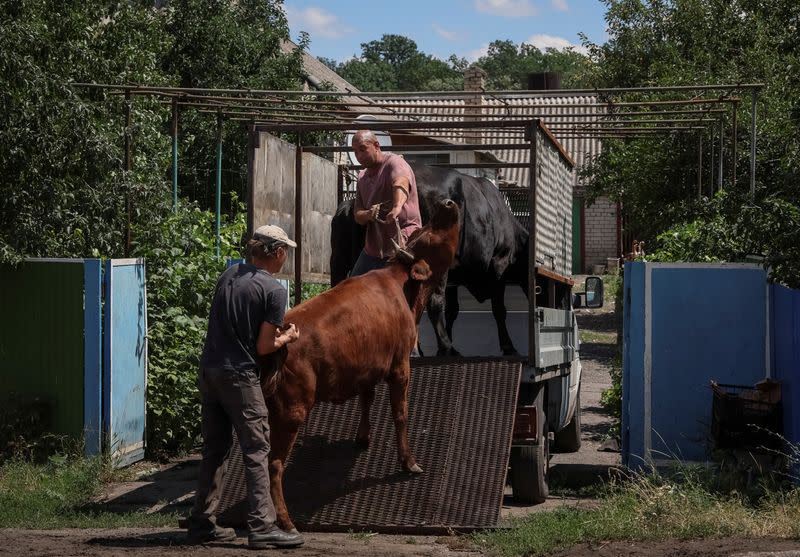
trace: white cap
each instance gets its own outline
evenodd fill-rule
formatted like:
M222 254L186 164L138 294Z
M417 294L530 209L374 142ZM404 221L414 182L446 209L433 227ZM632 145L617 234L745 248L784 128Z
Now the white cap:
M254 230L253 239L258 240L269 246L271 244L276 242L287 245L290 247L294 248L298 245L289 238L285 231L280 227L276 225L264 225Z

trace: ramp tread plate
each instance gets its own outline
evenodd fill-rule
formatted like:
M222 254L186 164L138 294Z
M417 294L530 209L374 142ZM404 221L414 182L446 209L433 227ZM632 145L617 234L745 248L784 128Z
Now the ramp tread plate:
M284 493L289 511L294 521L306 530L416 528L437 527L474 528L496 526L501 508L521 364L510 360L421 358L414 360L409 391L409 437L412 450L425 473L412 475L402 471L399 464L387 388L385 384L378 385L370 417L372 426L371 443L369 449L359 449L354 442L360 415L358 400L352 399L341 405L320 402L312 411L292 451L284 477ZM245 483L241 455L235 442L223 483L219 518L221 523L236 526L246 522Z

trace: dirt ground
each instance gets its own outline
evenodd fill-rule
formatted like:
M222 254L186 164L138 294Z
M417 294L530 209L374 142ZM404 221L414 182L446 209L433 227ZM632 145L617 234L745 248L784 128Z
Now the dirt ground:
M62 557L109 557L133 555L142 556L183 556L187 554L211 557L240 556L247 549L246 536L238 538L234 543L213 544L205 546L192 546L184 544L184 533L178 529L158 530L136 529L101 530L75 530L38 531L28 530L0 530L0 555L28 555ZM291 555L297 557L381 556L404 557L435 557L456 555L466 557L482 555L477 551L467 549L463 538L454 537L442 538L414 536L374 535L369 537L353 534L335 534L307 533L305 545L300 548L288 550L266 550L269 555ZM261 551L252 551L251 556Z
M583 343L581 351L583 364L582 399L582 448L578 453L553 455L551 462L551 497L543 505L531 506L516 504L508 487L501 512L503 520L564 506L589 506L596 504L594 500L564 495L583 485L604 480L609 468L619 464L619 453L605 451L610 420L599 404L600 394L610 383L608 369L614 354L613 346L601 343ZM175 556L181 555L216 556L241 555L247 548L245 535L233 543L189 547L184 542L184 532L177 526L173 529L78 529L45 531L13 529L0 529L0 555L107 557L132 555ZM304 547L292 550L268 550L271 555L293 555L297 557L378 556L448 556L471 557L485 554L464 536L430 536L309 532ZM727 538L719 540L701 540L653 542L611 542L592 545L583 544L552 553L554 557L612 556L633 557L701 557L709 556L766 557L800 557L800 542L788 540ZM192 501L198 461L197 455L163 467L140 462L141 473L138 481L112 485L98 502L108 511L123 512L134 509L152 512L175 512L185 516ZM615 331L613 299L600 311L579 310L579 325L585 330L606 333Z
M123 529L113 530L86 529L44 531L15 529L0 531L0 556L15 555L66 557L166 556L183 556L188 553L201 557L239 556L246 550L246 538L240 538L234 543L217 544L205 546L188 546L183 543L183 533L176 529L166 530ZM291 555L297 557L379 556L398 557L434 557L447 556L468 557L484 555L463 537L397 536L377 534L366 538L350 534L329 534L311 533L306 535L306 543L303 547L291 550L267 550L270 555ZM630 543L616 542L591 545L583 544L553 553L552 557L711 557L725 556L748 557L800 557L800 542L790 540L725 538L718 540L698 540Z

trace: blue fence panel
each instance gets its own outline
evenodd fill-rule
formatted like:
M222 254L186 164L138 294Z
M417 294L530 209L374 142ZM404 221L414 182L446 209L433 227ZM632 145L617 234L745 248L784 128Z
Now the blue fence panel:
M769 369L767 334L767 291L766 274L760 266L743 264L639 264L626 271L626 296L630 297L630 308L626 308L625 339L629 344L625 351L624 389L627 407L623 413L623 430L628 439L624 447L623 462L632 467L668 460L700 461L707 456L712 399L709 382L751 385L767 376Z
M643 412L642 397L644 393L644 335L645 315L644 292L645 264L639 262L625 263L624 271L623 302L623 360L622 429L621 441L624 466L634 466L626 459L630 454L643 455L643 444L644 436L642 416Z
M782 390L784 421L784 435L789 442L800 445L800 291L789 289L779 285L771 285L773 325L772 329L773 341L773 357L774 377L782 383Z
M102 267L100 259L85 259L84 264L84 436L85 442L84 449L86 456L99 454L102 449L102 290Z
M106 282L104 388L104 421L113 462L119 467L143 459L145 446L146 365L147 359L146 336L147 327L146 312L145 267L142 259L121 259L106 261Z

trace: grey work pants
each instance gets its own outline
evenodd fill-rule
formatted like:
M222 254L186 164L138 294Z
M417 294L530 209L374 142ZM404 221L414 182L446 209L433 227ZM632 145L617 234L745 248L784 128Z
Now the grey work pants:
M241 448L247 487L249 512L247 523L251 533L273 530L276 517L273 503L271 499L268 468L269 438L268 413L257 374L253 371L239 372L217 369L200 369L198 383L202 399L202 427L203 443L202 458L194 507L189 520L189 528L204 531L213 529L216 525L216 515L225 463L232 444L232 428L236 431Z

